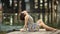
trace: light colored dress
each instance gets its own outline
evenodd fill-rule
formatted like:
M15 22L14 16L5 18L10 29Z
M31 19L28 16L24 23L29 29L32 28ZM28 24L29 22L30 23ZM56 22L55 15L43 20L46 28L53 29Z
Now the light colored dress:
M31 30L35 32L35 31L39 31L39 26L36 22L35 24L33 18L29 15L27 16L29 16L28 21L27 27L28 25L28 31L32 31Z

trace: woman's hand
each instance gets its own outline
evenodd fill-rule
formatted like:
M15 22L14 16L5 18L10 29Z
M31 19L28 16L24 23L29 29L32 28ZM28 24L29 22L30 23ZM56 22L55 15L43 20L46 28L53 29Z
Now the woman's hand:
M20 32L24 32L26 31L22 28L21 30L20 28Z
M24 30L27 30L27 25L24 25L23 29L24 27Z

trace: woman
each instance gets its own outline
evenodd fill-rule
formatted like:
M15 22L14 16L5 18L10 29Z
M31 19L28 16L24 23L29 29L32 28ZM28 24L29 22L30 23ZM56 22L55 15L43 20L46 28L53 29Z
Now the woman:
M25 23L23 29L20 29L20 31L27 31L27 27L28 29L28 31L34 32L35 31L39 31L39 27L42 27L46 29L47 30L51 31L55 31L57 30L44 24L44 22L40 19L35 23L34 24L33 18L29 15L27 11L23 11L22 13L21 11L20 19L25 21Z

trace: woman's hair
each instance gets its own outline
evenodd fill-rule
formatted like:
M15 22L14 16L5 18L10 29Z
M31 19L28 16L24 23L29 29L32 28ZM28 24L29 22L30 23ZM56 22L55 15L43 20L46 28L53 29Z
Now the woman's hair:
M20 16L20 20L25 20L25 17L24 13L21 13Z

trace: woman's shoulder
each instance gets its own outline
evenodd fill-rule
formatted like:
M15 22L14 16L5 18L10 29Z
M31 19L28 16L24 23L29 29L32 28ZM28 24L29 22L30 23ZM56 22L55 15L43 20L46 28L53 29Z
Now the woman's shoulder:
M26 15L25 18L33 19L30 15Z
M26 15L25 17L30 17L30 15Z
M25 18L28 18L29 16L30 15L26 15Z

